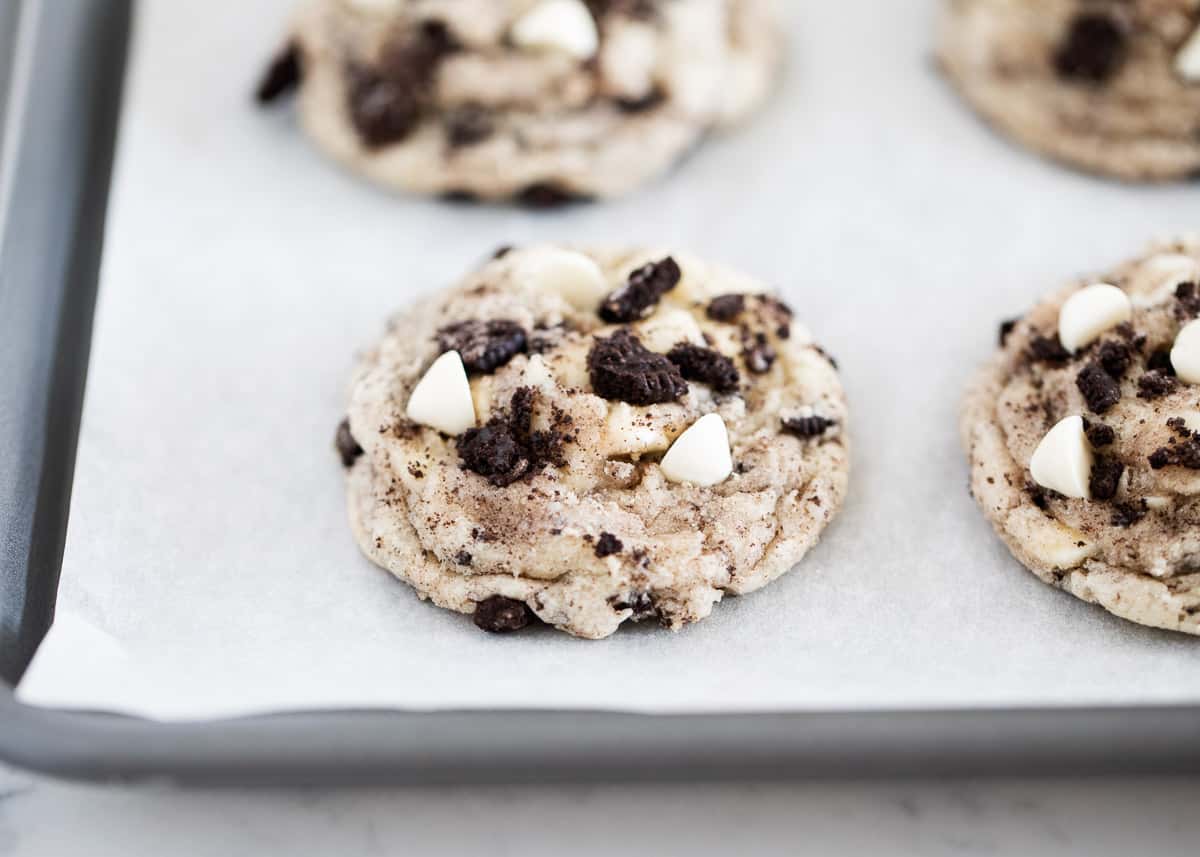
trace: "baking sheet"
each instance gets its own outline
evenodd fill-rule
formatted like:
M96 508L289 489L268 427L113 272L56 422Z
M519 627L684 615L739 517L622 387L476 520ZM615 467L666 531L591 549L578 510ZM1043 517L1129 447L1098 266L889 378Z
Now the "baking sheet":
M56 625L18 691L25 701L188 719L298 708L591 708L665 712L1200 702L1200 643L1127 624L1039 583L1008 556L968 496L955 416L963 385L993 345L994 326L1070 275L1117 261L1151 239L1196 226L1200 203L1195 187L1136 189L1075 175L1008 147L965 111L937 77L929 54L935 2L788 2L794 56L778 98L746 130L710 142L672 176L625 201L544 214L389 197L332 168L308 147L285 112L257 113L248 98L262 61L279 41L289 2L142 3L122 133ZM505 639L480 634L466 618L432 608L358 555L345 522L341 473L330 448L354 351L377 337L388 313L423 291L442 286L498 244L548 239L672 245L697 250L775 283L841 364L853 410L854 470L848 507L800 568L758 594L722 603L711 619L676 634L642 626L600 643L577 641L543 628Z

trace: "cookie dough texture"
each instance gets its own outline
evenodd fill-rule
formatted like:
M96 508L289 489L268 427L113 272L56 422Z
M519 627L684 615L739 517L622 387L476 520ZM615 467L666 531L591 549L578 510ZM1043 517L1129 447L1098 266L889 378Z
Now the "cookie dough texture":
M754 592L795 566L843 504L848 472L845 399L833 363L784 307L752 279L692 257L661 252L589 252L613 289L649 279L629 276L648 263L670 258L680 268L679 282L631 323L605 323L594 309L580 309L526 276L553 247L510 250L469 275L456 287L429 297L393 319L383 340L365 354L353 377L348 429L362 451L348 469L349 512L354 533L365 554L441 607L478 616L477 605L497 596L522 602L542 621L582 638L605 638L627 620L655 619L672 630L704 618L725 595ZM408 395L447 342L445 331L466 320L502 322L491 329L527 332L526 346L504 363L512 339L498 340L485 369L469 376L479 427L532 401L531 427L562 442L519 478L487 478L468 468L461 442L405 419ZM596 394L588 361L602 338L629 348L626 331L658 356L685 342L721 366L711 384L690 380L662 404L638 405ZM712 488L667 480L659 464L671 442L705 414L719 414L727 425L735 472ZM718 305L717 320L708 313L713 297L741 294ZM731 385L728 363L712 354L725 354L737 371ZM630 398L650 388L629 384Z
M1002 346L967 392L961 423L962 438L970 457L972 493L1013 555L1044 581L1135 623L1200 634L1200 435L1200 387L1173 378L1168 355L1180 329L1200 311L1195 283L1200 274L1200 241L1167 244L1100 277L1080 281L1044 301L1016 323L1005 326ZM1092 499L1069 499L1039 488L1031 479L1029 460L1046 433L1061 420L1074 414L1084 417L1095 458L1091 473ZM1056 349L1059 311L1071 294L1094 282L1108 282L1121 288L1132 298L1133 319L1070 356Z
M1200 42L1192 42L1200 23L1200 0L945 0L939 37L939 58L949 79L986 120L1027 147L1084 170L1132 181L1171 180L1194 176L1200 168Z
M771 0L590 0L585 4L595 28L595 52L581 57L569 38L562 47L516 43L516 23L545 0L309 0L296 19L292 37L299 73L299 110L303 125L320 148L352 170L390 188L419 193L492 200L513 199L535 205L624 194L666 170L712 129L736 124L766 98L781 58L780 32Z

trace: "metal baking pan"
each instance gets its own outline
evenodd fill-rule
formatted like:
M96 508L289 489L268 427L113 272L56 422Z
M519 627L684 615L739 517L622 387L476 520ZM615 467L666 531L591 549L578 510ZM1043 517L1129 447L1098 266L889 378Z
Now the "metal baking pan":
M395 712L311 712L169 726L131 717L34 709L17 703L12 692L52 617L65 536L112 157L131 12L129 0L8 0L0 5L0 89L9 92L0 109L4 146L0 247L0 679L0 759L61 777L95 780L165 780L200 783L414 783L1019 774L1200 772L1200 707L792 713L732 715L651 715L541 711L411 713Z

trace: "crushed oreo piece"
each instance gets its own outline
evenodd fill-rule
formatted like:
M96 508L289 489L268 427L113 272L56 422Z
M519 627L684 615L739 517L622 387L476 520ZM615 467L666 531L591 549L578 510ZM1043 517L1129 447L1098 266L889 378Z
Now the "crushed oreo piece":
M1133 355L1129 346L1122 342L1110 340L1104 342L1097 351L1096 359L1108 375L1112 378L1119 381L1124 377L1132 363Z
M1034 506L1043 511L1048 510L1049 500L1048 491L1032 480L1028 480L1025 485L1025 490Z
M1062 365L1070 360L1071 355L1062 345L1057 336L1049 337L1038 335L1031 339L1028 354L1033 361L1057 366Z
M647 350L628 329L620 329L609 338L597 338L588 355L587 366L594 391L604 399L624 401L634 405L649 405L675 401L686 394L688 387L678 367L665 356Z
M1111 500L1116 495L1125 466L1113 458L1106 456L1097 456L1093 464L1090 479L1090 487L1092 498L1101 501Z
M1112 526L1127 528L1134 526L1148 514L1148 506L1145 500L1134 502L1121 503L1114 506L1111 522Z
M1157 370L1142 375L1138 382L1138 398L1145 400L1154 400L1170 394L1176 389L1177 385L1176 379Z
M502 245L496 248L492 255L492 260L498 260L503 258L515 249L512 245L506 245Z
M745 309L745 296L740 294L730 294L714 298L707 307L706 314L709 319L724 323L734 322Z
M473 561L472 554L465 550L461 550L455 554L455 563L461 566L471 566Z
M719 393L731 393L737 391L740 379L738 371L732 360L715 350L686 342L681 342L673 347L667 354L667 358L678 367L685 380L706 384Z
M597 557L603 558L620 553L624 548L622 541L612 534L607 532L602 532L597 540L594 548L594 552Z
M1176 435L1171 438L1169 444L1158 449L1149 458L1149 462L1153 470L1160 470L1170 466L1179 466L1194 470L1200 470L1200 432L1186 433L1180 430L1177 424L1168 423Z
M578 193L553 183L535 183L524 188L513 197L513 202L522 207L537 210L553 209L576 203L590 202L591 198L584 194Z
M1116 437L1115 431L1112 427L1102 423L1085 420L1085 433L1091 445L1095 448L1100 448L1112 445L1115 441Z
M551 429L547 431L535 431L531 429L534 400L537 394L533 387L524 387L516 390L510 402L508 412L495 415L485 426L469 429L457 439L457 449L463 467L487 478L493 486L502 487L510 485L528 474L538 473L545 465L562 466L565 462L562 447L568 439L562 430L565 415L557 414Z
M447 142L453 147L458 148L472 146L489 138L495 131L492 115L485 109L477 105L466 105L448 112L445 121L445 130Z
M611 323L626 323L636 321L649 315L664 295L676 287L682 276L681 269L672 257L667 257L657 262L651 262L632 272L624 285L609 295L601 304L598 315L605 321Z
M815 415L791 418L782 421L782 426L785 431L802 438L810 438L822 435L837 423L833 420Z
M635 114L647 112L665 103L667 98L666 94L660 87L654 87L649 92L642 96L634 98L628 97L618 97L614 99L614 103L621 112L628 114Z
M613 609L618 612L628 610L632 611L631 619L636 621L659 616L659 611L654 596L648 592L632 592L620 597L613 597L609 602Z
M1179 304L1180 312L1184 318L1194 318L1200 314L1200 286L1194 282L1186 282L1178 285L1175 291L1175 296Z
M430 105L432 82L437 67L446 56L457 49L457 44L444 23L431 19L413 32L407 33L384 48L379 61L374 67L352 62L348 67L348 102L352 121L363 143L369 148L378 148L400 142L414 131Z
M1174 417L1167 420L1166 425L1179 437L1186 439L1191 437L1192 433L1185 419L1181 417Z
M488 374L505 365L514 357L526 350L527 338L525 330L514 321L498 319L489 321L471 320L454 323L442 328L437 333L437 343L442 352L453 351L458 352L468 373Z
M1061 78L1094 84L1104 84L1120 70L1128 54L1128 38L1124 27L1116 19L1104 14L1088 12L1076 15L1071 22L1065 38L1058 47L1053 58L1054 67Z
M747 329L743 329L743 351L742 355L748 369L754 374L764 374L770 371L777 357L776 351L770 344L765 334L761 332L752 333Z
M335 437L335 445L343 466L349 469L364 452L362 448L358 443L351 432L348 418L342 420L337 429Z
M473 616L474 624L479 628L490 633L507 633L520 630L529 625L535 617L527 605L521 601L500 596L492 596L482 601L477 602Z
M1004 320L999 326L998 341L1000 347L1004 347L1007 343L1008 338L1019 323L1021 319L1019 318Z
M269 104L296 89L302 80L302 56L298 45L294 41L288 43L271 62L264 74L255 92L256 101L262 105Z
M1119 384L1103 367L1098 361L1092 361L1077 375L1076 384L1091 411L1098 414L1103 414L1120 401L1121 396Z

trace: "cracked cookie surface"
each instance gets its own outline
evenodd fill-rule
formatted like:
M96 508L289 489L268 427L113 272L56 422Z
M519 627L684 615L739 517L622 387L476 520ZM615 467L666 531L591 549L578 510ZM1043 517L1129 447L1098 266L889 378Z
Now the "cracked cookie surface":
M668 169L710 130L734 124L753 112L769 94L783 52L772 0L346 0L310 0L297 17L288 46L264 76L258 98L266 103L296 88L302 125L320 148L352 170L390 188L460 199L512 200L535 207L624 194Z
M939 37L939 58L948 77L975 109L996 128L1032 149L1084 170L1133 181L1182 179L1200 172L1200 0L945 0Z
M601 639L627 620L654 619L673 630L707 616L724 595L753 592L794 567L841 507L848 476L845 400L835 367L785 305L749 277L686 255L659 251L601 252L536 246L505 251L444 292L430 296L393 319L384 338L364 355L353 377L347 426L338 432L338 449L347 468L351 528L366 555L441 607L474 615L480 628L513 631L535 618L577 636ZM460 376L474 406L475 427L453 437L409 419L407 408L412 392L448 345L493 358ZM605 322L600 309L651 264L663 268L668 259L679 278L632 322ZM713 484L669 478L662 459L670 449L683 473L710 474L713 455L700 462L680 447L713 444L713 432L696 432L690 445L676 442L702 424L710 429L715 414L726 427L730 467ZM765 372L748 367L744 343L760 339L777 355ZM590 293L568 278L584 270L595 280ZM737 313L719 311L731 303L730 295L739 295Z
M990 521L1015 556L1043 580L1136 623L1200 634L1200 402L1200 386L1176 376L1181 331L1200 314L1200 240L1164 244L1100 277L1080 281L1039 303L1027 316L1001 327L1001 348L969 388L960 426L971 465L971 491ZM1059 339L1065 306L1083 307L1078 297L1099 282L1119 288L1128 302L1122 313L1093 311L1088 343L1071 351ZM1068 446L1056 445L1050 436L1066 437ZM1078 477L1074 491L1062 475Z

